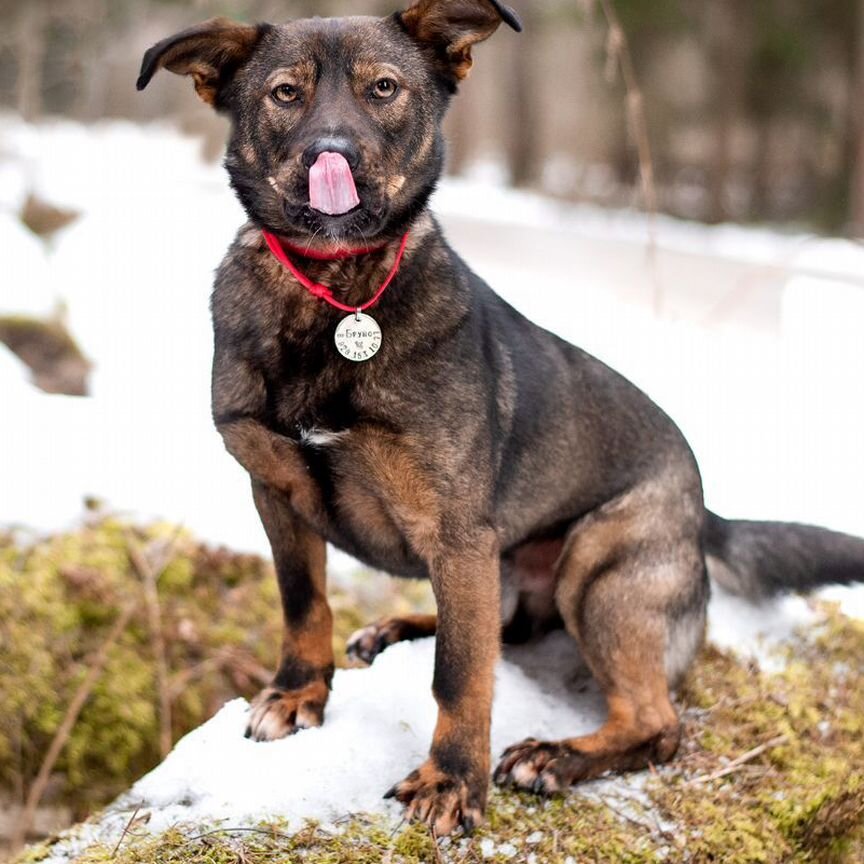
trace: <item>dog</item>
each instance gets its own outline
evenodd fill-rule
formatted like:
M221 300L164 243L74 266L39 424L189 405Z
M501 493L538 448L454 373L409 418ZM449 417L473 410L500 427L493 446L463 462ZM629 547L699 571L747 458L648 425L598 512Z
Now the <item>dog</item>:
M504 24L519 31L519 17L496 0L419 0L391 17L297 20L280 26L212 20L161 41L146 53L137 87L142 90L160 68L192 77L199 96L233 121L225 167L250 220L240 230L217 274L212 301L214 329L213 418L228 451L250 474L255 503L272 547L285 622L281 661L272 683L252 704L247 735L262 742L322 724L333 672L332 619L326 596L325 558L327 542L391 575L431 579L438 615L382 622L357 634L350 649L367 662L392 642L436 634L433 690L439 713L428 759L388 792L440 836L481 822L488 794L493 671L501 644L561 626L571 634L608 702L608 720L595 734L554 742L527 740L507 749L493 775L498 784L550 795L607 772L641 769L673 758L682 730L670 694L703 644L710 580L749 598L864 579L864 540L807 526L727 521L705 510L697 461L676 425L636 387L599 361L526 320L476 276L448 244L427 206L445 163L441 124L449 103L473 65L472 49Z

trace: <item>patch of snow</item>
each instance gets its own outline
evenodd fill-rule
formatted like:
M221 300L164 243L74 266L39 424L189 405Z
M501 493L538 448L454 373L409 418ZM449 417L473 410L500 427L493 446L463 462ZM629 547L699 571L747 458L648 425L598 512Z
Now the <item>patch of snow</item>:
M86 839L110 842L118 837L135 808L151 814L146 831L156 833L176 825L188 824L228 827L279 819L296 828L307 818L330 824L352 813L382 814L396 826L403 816L400 805L383 799L383 793L426 759L437 712L430 688L434 658L434 638L389 647L369 669L337 670L324 725L276 742L258 743L244 738L248 705L242 698L227 703L217 715L179 742L166 760L113 805ZM529 736L551 741L587 733L601 726L607 711L594 680L586 678L573 641L559 631L532 645L506 648L497 668L492 727L492 761L508 746ZM711 605L711 637L723 647L739 649L748 642L760 660L770 659L769 647L811 619L789 600L753 611L739 601L721 595ZM580 787L579 794L600 804L610 801L634 820L648 819L643 813L647 800L644 791L645 773L598 780ZM489 857L509 852L489 841ZM527 839L529 845L542 841L541 831ZM647 827L658 827L654 815Z
M49 265L42 242L20 222L17 215L0 212L0 246L2 250L3 272L0 293L0 315L18 315L34 317L45 317L55 313L59 298L52 283Z
M495 842L490 838L483 838L480 843L480 851L483 858L491 858L495 853Z
M777 650L782 644L787 643L797 634L802 633L816 622L820 616L810 606L805 598L798 596L787 596L754 604L733 596L718 586L712 586L712 596L709 607L708 640L720 648L757 660L760 666L768 672L779 671L783 666L783 661Z
M5 402L13 393L22 394L33 394L33 388L28 382L30 373L25 364L3 344L0 342L0 391L3 395Z
M863 242L834 238L814 238L800 248L792 262L795 270L813 275L818 273L827 278L832 277L837 281L856 284L860 286L864 285L864 246Z
M430 688L433 673L434 639L395 645L378 657L370 669L337 670L324 726L276 742L258 743L243 738L247 717L247 704L243 699L230 702L212 719L180 742L162 765L138 782L123 800L122 809L141 805L153 813L148 830L158 831L174 823L190 821L285 819L296 825L306 817L331 822L353 812L390 814L398 823L402 807L382 799L384 792L425 760L436 720L436 707ZM587 697L567 685L568 669L559 667L556 687L530 676L509 655L498 664L492 730L492 754L526 737L560 738L590 731L601 723L606 714L595 686ZM553 638L547 662L560 655ZM534 651L542 656L548 648L541 644Z
M2 141L0 141L0 211L13 215L18 214L26 200L27 192L29 186L25 172L17 160L13 160L10 154L2 150Z
M636 210L616 210L589 204L576 204L547 198L537 193L506 188L500 173L495 167L484 163L467 178L449 178L439 186L432 201L433 208L442 213L549 231L563 228L584 237L607 240L611 239L646 246L654 239L659 248L716 258L732 259L762 265L778 265L792 260L814 240L809 234L785 234L770 230L729 224L710 227L660 214L652 218Z

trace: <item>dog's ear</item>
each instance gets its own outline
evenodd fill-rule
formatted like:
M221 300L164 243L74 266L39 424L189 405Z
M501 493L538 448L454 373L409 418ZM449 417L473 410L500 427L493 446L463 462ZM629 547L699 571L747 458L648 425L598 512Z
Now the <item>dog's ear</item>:
M207 103L215 106L221 89L233 75L250 57L264 31L264 26L245 25L223 18L215 18L160 41L145 53L136 87L139 91L144 89L158 70L163 68L180 75L192 75L197 94Z
M496 0L418 0L398 16L408 33L419 42L433 46L450 74L458 80L464 79L469 73L473 64L472 53L473 45L488 39L503 22L518 32L522 31L522 24L518 16L512 9Z

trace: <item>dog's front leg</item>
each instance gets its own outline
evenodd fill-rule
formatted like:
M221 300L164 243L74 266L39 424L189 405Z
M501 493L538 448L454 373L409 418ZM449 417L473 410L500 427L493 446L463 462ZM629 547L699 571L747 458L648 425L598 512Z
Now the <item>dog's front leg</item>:
M332 615L326 598L325 570L326 542L311 530L293 511L286 494L254 480L252 493L271 545L283 606L284 631L281 661L271 687L265 688L253 702L246 736L261 740L278 739L301 729L321 725L333 675Z
M438 606L438 619L433 693L438 704L438 718L430 754L426 762L387 793L407 805L409 818L426 822L438 836L450 834L460 825L469 831L482 820L487 798L490 764L490 729L494 668L500 649L499 585L499 550L495 532L484 530L469 535L435 557L430 566L430 574Z

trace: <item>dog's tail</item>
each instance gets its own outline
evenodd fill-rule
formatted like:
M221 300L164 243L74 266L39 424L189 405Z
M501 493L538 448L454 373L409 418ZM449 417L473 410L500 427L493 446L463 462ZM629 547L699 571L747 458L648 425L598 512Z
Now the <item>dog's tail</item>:
M754 601L782 593L799 591L804 592L829 584L846 585L864 581L864 539L812 526L783 523L738 521L727 521L708 511L706 521L704 543L710 578L726 590Z

